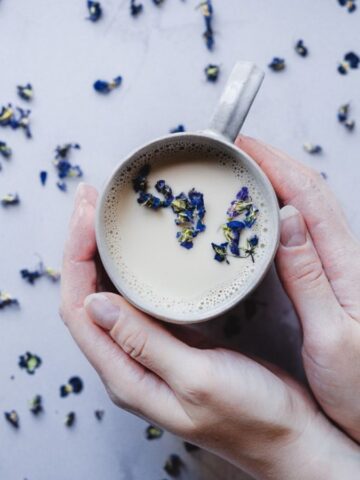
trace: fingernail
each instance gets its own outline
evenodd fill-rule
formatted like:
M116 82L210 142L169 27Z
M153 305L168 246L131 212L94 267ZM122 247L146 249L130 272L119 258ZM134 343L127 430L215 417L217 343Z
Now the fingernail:
M111 330L115 324L119 316L120 310L118 306L113 304L106 296L100 293L91 294L92 295L87 296L84 302L84 306L87 312L96 324L107 330Z
M75 193L75 194L76 199L80 199L85 196L86 186L85 182L80 182L77 187Z
M299 211L295 207L288 205L281 209L280 213L281 223L281 235L280 240L282 245L286 247L295 247L303 245L306 243L307 236L307 232L305 223Z

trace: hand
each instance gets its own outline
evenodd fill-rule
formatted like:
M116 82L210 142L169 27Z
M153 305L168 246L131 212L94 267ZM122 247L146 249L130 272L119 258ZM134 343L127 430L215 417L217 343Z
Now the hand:
M269 177L281 202L286 205L293 205L283 210L281 245L277 255L277 269L285 289L293 303L302 324L304 338L302 354L307 377L313 392L326 413L356 440L360 441L360 244L351 232L340 206L321 175L295 161L276 149L248 137L239 137L236 144L254 159Z
M223 349L202 349L191 347L171 334L165 326L133 308L121 296L108 293L96 294L97 273L94 259L96 248L94 229L94 210L97 194L93 188L82 184L78 191L68 239L65 250L62 274L62 296L61 315L77 343L100 375L113 401L118 405L192 442L209 449L249 472L259 479L293 480L342 478L355 479L360 467L360 452L357 446L331 424L319 411L309 395L296 383L273 367L265 367L238 353Z

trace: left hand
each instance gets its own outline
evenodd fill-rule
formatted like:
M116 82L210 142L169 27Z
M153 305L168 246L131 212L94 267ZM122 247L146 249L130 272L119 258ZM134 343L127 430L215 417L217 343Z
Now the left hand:
M341 478L355 479L360 467L360 451L353 442L331 424L319 410L309 394L294 381L274 367L262 365L236 352L220 348L202 349L191 347L171 334L165 325L138 311L118 295L107 293L97 294L97 273L95 261L96 246L94 228L94 213L97 194L94 188L82 184L79 188L70 227L70 235L65 249L62 273L62 296L61 315L81 349L100 375L111 398L118 405L186 439L218 454L262 480L325 480Z

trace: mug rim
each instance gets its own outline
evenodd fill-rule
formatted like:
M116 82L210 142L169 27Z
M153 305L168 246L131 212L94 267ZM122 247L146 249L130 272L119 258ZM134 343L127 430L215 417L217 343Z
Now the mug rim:
M107 274L117 290L126 300L140 310L160 320L177 324L187 324L200 323L214 318L225 313L247 297L261 282L271 267L279 245L280 237L280 218L278 201L273 187L267 176L255 161L245 152L225 137L208 131L184 132L168 134L145 143L139 147L134 149L121 161L115 167L105 181L100 191L96 207L95 220L95 229L97 249L102 263ZM271 208L274 214L275 224L272 226L274 230L274 239L270 255L268 255L263 269L258 272L244 290L229 301L204 313L200 312L193 314L175 314L170 317L157 312L140 303L126 293L119 280L121 276L112 259L107 247L103 225L102 213L106 196L116 175L137 155L157 144L164 143L171 139L179 138L186 137L196 140L203 140L213 142L222 148L226 147L246 161L256 172L271 199L273 204Z

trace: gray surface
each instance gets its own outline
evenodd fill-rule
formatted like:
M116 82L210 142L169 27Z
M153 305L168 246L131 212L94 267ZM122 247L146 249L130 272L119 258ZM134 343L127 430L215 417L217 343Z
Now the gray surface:
M6 480L80 480L163 479L162 465L167 453L180 451L187 463L186 479L240 479L241 475L206 453L184 454L179 440L167 434L159 441L147 444L143 435L145 423L111 405L100 382L72 341L58 317L58 286L49 284L45 279L32 288L21 280L17 270L36 262L36 251L53 267L59 266L76 181L67 195L56 190L51 163L54 147L61 142L78 141L83 149L73 157L86 171L85 180L99 186L116 163L131 149L182 122L190 129L204 128L233 63L238 59L254 60L263 69L274 55L286 56L288 71L278 74L269 73L243 130L280 146L305 162L328 173L330 184L340 197L356 231L360 234L359 201L359 134L346 132L336 121L336 110L342 102L353 100L353 114L360 119L359 71L353 71L345 78L336 73L336 65L344 53L359 46L359 12L350 15L333 0L303 1L273 0L215 0L217 44L215 52L207 52L200 37L204 27L200 16L194 10L197 0L168 0L161 10L144 0L146 12L135 21L128 16L128 0L103 0L105 18L95 26L85 20L85 1L0 0L1 59L0 102L16 101L15 84L31 81L37 90L33 106L33 141L26 140L21 132L0 130L0 138L7 140L14 150L14 158L0 172L0 194L18 190L24 202L17 210L0 210L1 234L1 262L0 287L18 295L22 310L0 311L0 411L16 408L21 416L21 430L16 432L0 418L0 478ZM270 275L255 295L260 307L252 319L246 319L242 306L233 315L242 329L233 343L284 363L289 370L301 375L298 359L299 339L295 318L274 276ZM125 77L123 87L106 98L98 97L90 87L97 77L110 78L120 73ZM72 374L79 374L85 379L85 391L79 396L60 400L57 387ZM33 377L17 368L17 356L28 349L41 355L44 363ZM46 414L38 420L27 411L27 400L37 392L45 397ZM218 85L205 84L202 69L209 62L222 63L222 74ZM302 36L311 49L311 56L305 60L293 53L292 44ZM301 150L304 140L323 144L324 156L310 157ZM78 424L72 431L62 425L64 415L72 408L78 412ZM39 185L38 171L48 168L51 176L45 189ZM107 414L100 425L93 417L94 408L104 408ZM221 321L213 321L208 327L215 330L221 329Z

